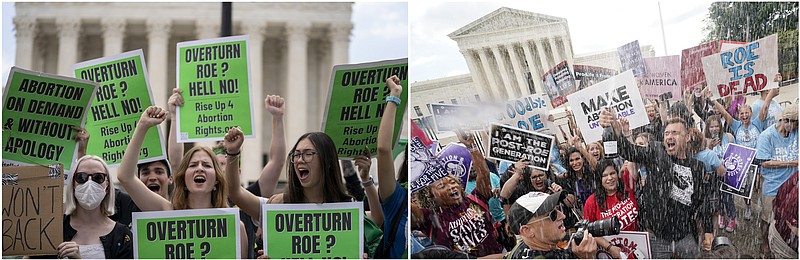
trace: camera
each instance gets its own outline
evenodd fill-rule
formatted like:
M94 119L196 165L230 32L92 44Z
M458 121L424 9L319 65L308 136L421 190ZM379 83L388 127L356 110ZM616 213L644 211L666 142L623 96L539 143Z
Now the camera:
M584 230L588 230L591 235L595 237L600 237L610 235L617 235L620 233L621 225L616 215L611 218L605 219L595 221L590 223L588 220L582 220L578 222L574 226L577 230L573 235L573 240L575 241L575 245L579 245L582 241L584 237Z

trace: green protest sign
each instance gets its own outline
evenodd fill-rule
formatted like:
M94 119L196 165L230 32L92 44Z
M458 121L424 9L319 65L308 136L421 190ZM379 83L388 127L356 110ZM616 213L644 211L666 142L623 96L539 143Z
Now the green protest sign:
M393 140L396 144L404 125L403 117L408 103L408 60L400 59L358 64L335 65L333 69L332 80L322 130L331 137L337 147L337 154L340 159L352 158L363 153L365 146L369 148L370 154L375 154L377 150L377 133L386 103L385 98L391 93L384 81L393 75L397 75L400 79L403 91L400 97L401 103L396 112Z
M240 225L239 208L213 208L208 209L158 211L144 212L134 212L132 216L132 230L134 242L134 258L155 259L219 259L223 258L230 259L237 259L241 257Z
M305 204L262 204L262 223L264 254L273 259L297 258L360 259L363 249L363 221L364 217L363 204L359 202L347 202L343 203Z
M147 74L143 51L139 49L121 54L83 62L72 66L76 77L82 79L96 82L100 85L90 108L85 127L90 136L87 146L87 154L99 155L112 167L118 166L130 140L139 118L146 108L153 105L153 101ZM163 135L160 127L152 127L146 134L142 148L139 155L139 162L148 162L166 159L166 154Z
M209 39L177 43L177 83L182 92L185 105L177 110L177 141L182 142L214 141L222 139L229 129L236 126L240 127L246 138L254 138L253 112L252 91L250 78L248 36L235 36L229 37Z
M96 83L88 81L20 69L12 66L3 94L2 126L3 150L2 156L4 165L38 165L63 164L65 169L70 170L77 154L77 144L72 138L75 133L71 126L84 126L87 113L97 87Z

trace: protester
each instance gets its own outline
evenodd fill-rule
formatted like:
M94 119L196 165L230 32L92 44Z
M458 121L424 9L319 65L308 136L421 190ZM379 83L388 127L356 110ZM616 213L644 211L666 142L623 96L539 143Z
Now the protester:
M64 209L63 232L64 242L58 245L58 258L117 259L133 258L133 249L132 232L124 225L114 221L110 218L115 212L115 199L114 186L109 178L108 167L103 159L92 155L86 155L77 160L74 173L68 175L64 190Z
M789 179L781 185L773 202L773 208L772 208L774 219L770 224L768 234L768 239L770 250L775 258L794 259L798 259L798 173L796 170Z
M798 168L798 104L793 104L784 110L778 123L767 128L758 138L758 147L756 157L761 163L761 174L764 178L762 200L762 205L764 209L772 209L772 201L775 197L778 189ZM761 215L761 221L762 241L761 250L763 255L768 255L769 251L768 240L768 235L769 223L773 221L772 210L764 210Z
M406 230L408 218L408 190L400 185L399 179L407 179L408 161L407 151L397 180L395 178L394 157L392 157L393 143L392 137L395 126L396 111L401 102L400 98L403 88L398 77L394 75L385 81L391 96L395 97L396 103L387 98L387 104L383 112L377 138L377 153L378 189L384 217L383 234L383 241L376 254L376 258L407 258L407 242L409 238L406 234Z
M653 258L670 258L674 256L681 258L696 257L699 252L694 231L695 215L700 214L704 236L703 244L706 250L710 250L713 238L711 220L701 209L702 203L707 200L708 192L702 183L704 172L702 163L693 158L687 153L688 125L683 119L674 118L665 122L663 146L653 142L649 147L637 147L622 136L623 131L619 121L628 121L624 118L617 120L615 114L608 110L603 110L600 115L600 123L602 127L612 126L613 136L617 141L618 153L621 157L646 167L648 172L648 180L637 198L640 209L639 219L641 227L650 233L651 250Z
M721 119L718 115L711 115L706 118L705 124L704 135L706 142L706 149L712 150L719 160L722 160L725 152L730 144L734 139L732 135L723 131ZM716 209L714 212L717 225L719 229L730 229L729 233L735 230L736 207L731 193L721 192L718 189L714 188L709 195L712 201L718 198L719 205L717 207L723 215L718 215ZM723 181L723 176L717 176L712 182L712 187L717 187ZM731 222L735 223L732 226Z
M505 258L512 259L542 258L553 259L595 259L598 244L588 231L584 231L584 237L580 244L575 244L575 241L571 241L571 250L566 250L557 246L567 234L563 221L565 217L561 203L564 198L562 191L551 194L536 192L531 192L519 198L511 207L509 215L509 228L515 234L520 236L522 240L512 251L505 255Z
M421 209L412 204L412 215L415 220L412 228L426 232L427 236L433 240L435 244L444 246L453 250L475 257L487 256L501 253L503 248L497 241L497 233L492 224L492 218L487 203L492 194L488 168L484 158L477 146L472 135L464 133L455 134L459 139L469 150L473 165L477 172L476 187L468 197L456 176L450 175L434 182L419 192L420 203Z
M627 231L638 231L638 217L639 207L632 191L625 185L611 160L606 159L599 162L598 169L601 173L596 175L594 181L597 188L593 194L588 198L584 207L584 219L591 222L612 217L617 216L622 225L620 230Z
M154 105L146 109L138 122L122 160L118 172L118 178L121 184L129 193L136 204L143 211L156 211L213 208L227 208L227 193L228 186L223 175L216 157L209 148L198 146L191 149L183 156L189 160L182 160L174 180L175 184L171 201L164 198L148 189L146 185L135 177L135 166L138 160L138 155L147 131L152 127L161 123L167 118L167 111ZM248 244L242 243L240 250L243 256L248 254ZM248 241L245 232L240 232L242 241ZM245 230L244 224L240 222L240 230Z

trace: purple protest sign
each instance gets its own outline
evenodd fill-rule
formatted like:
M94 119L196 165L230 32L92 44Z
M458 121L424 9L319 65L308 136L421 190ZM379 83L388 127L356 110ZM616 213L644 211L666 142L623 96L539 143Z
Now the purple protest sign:
M726 170L726 173L724 179L724 183L736 190L740 190L746 176L746 174L755 156L757 150L739 145L731 143L728 147L724 154L722 163Z
M410 176L411 181L409 185L412 193L420 190L442 178L448 174L440 162L433 154L422 142L418 137L412 137L409 143L409 151L411 156L409 157L410 169Z
M465 187L472 164L471 165L472 160L468 149L463 145L454 143L450 143L443 149L439 153L437 157L443 165L445 169L448 173L458 177L461 181L462 187Z

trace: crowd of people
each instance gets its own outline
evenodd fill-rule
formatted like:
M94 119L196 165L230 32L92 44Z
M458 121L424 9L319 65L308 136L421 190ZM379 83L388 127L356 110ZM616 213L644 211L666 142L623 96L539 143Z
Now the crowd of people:
M797 258L797 238L798 104L782 108L774 99L780 92L779 88L763 91L755 102L748 105L742 95L714 100L708 88L698 85L685 92L683 100L645 100L649 124L631 130L628 120L605 108L601 113L599 123L604 128L603 141L585 143L572 114L567 110L570 130L556 137L548 172L531 168L526 160L515 162L502 172L491 171L503 162L485 158L472 135L459 132L455 135L470 152L475 186L470 192L467 185L451 174L411 195L411 258L598 258L600 252L614 258L632 257L618 245L576 227L576 223L592 222L614 218L622 231L647 232L651 258L739 258L748 256L739 253L726 236L737 229L739 217L748 220L753 218L752 204L761 206L759 225L761 232L760 254L751 257L772 258ZM723 159L730 143L757 150L753 164L758 166L750 199L746 199L745 212L737 212L733 194L720 191L725 175L735 166ZM604 142L616 147L615 151L604 152ZM488 202L497 198L501 205L495 206ZM491 184L494 178L501 180L496 187ZM583 240L571 239L582 234ZM782 81L779 74L774 81ZM486 130L472 133L485 134Z
M181 91L175 88L168 102L168 110L155 106L148 107L140 117L118 169L118 181L125 191L115 188L109 177L109 169L105 161L98 156L85 154L89 136L86 130L75 127L76 133L73 138L78 142L79 155L74 173L69 175L64 190L64 242L58 245L58 258L134 258L131 224L133 212L239 207L240 211L240 234L241 248L226 249L240 251L241 258L269 258L264 252L261 237L261 204L327 203L363 201L367 211L363 220L365 248L362 257L367 258L407 258L406 230L408 197L406 163L399 169L395 168L393 129L403 87L397 75L386 79L386 87L393 98L388 99L377 134L377 182L370 177L372 159L366 155L358 155L352 162L338 158L333 140L323 132L310 132L302 135L287 153L283 121L285 102L281 96L267 96L264 101L266 110L272 115L272 138L269 150L270 159L261 172L259 179L247 188L240 185L240 163L240 155L244 137L239 127L232 128L217 147L195 146L184 153L183 145L176 142L176 124L171 124L168 145L168 160L140 163L138 157L148 129L159 126L169 117L174 117L177 110L184 103ZM284 165L288 182L282 192L275 190ZM343 173L341 169L353 171L353 162L358 169L358 173Z

